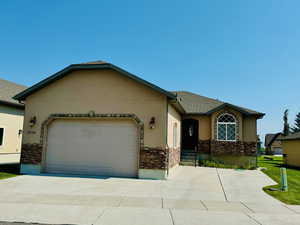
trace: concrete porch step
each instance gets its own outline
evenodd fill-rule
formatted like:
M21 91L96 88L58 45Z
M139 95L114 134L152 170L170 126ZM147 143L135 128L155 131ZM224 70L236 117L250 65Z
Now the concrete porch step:
M193 156L181 156L181 161L195 161L195 157Z
M195 166L195 162L193 161L181 161L179 164L182 166Z
M183 156L193 156L194 158L195 154L193 153L187 153L189 154L185 153L180 155Z

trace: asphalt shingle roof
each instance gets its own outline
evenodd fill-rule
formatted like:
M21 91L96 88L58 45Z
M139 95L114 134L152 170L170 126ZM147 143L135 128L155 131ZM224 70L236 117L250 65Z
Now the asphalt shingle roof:
M300 139L300 132L296 132L298 133L294 133L287 136L285 136L279 139L282 140L295 140Z
M270 133L265 135L265 146L267 147L271 145L272 145L272 143L277 139L279 140L281 136L282 138L282 135L279 131L279 133Z
M137 81L149 87L166 95L171 99L177 99L179 104L187 114L211 114L214 110L218 110L226 106L233 108L245 114L250 115L254 115L261 118L264 114L252 110L237 106L214 99L195 94L190 92L184 91L177 91L173 92L167 91L163 89L124 70L112 64L100 60L98 61L88 62L76 64L73 64L58 72L36 84L24 91L17 94L14 98L20 100L25 100L27 96L53 82L56 80L61 78L71 71L75 70L84 69L113 69L128 77Z
M26 89L27 88L26 86L17 84L0 78L0 102L5 103L17 105L23 105L18 102L18 101L13 99L13 95L14 96L18 93Z
M224 106L228 106L236 109L244 113L251 115L263 116L264 114L253 110L238 106L234 105L215 99L210 98L193 93L186 91L174 91L173 93L177 95L177 98L179 102L184 109L186 113L191 114L209 114L218 109Z
M100 60L96 60L98 61L93 61L87 62L79 63L79 65L84 65L88 64L89 65L104 64L109 64L107 62Z

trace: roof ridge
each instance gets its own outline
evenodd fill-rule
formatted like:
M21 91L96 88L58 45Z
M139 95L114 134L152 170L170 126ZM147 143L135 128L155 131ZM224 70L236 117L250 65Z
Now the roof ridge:
M95 61L91 61L78 63L72 64L75 65L79 65L94 64L110 64L108 62L101 60L97 60Z
M182 93L186 93L190 94L204 98L208 99L221 103L227 103L223 101L220 101L222 100L212 98L202 95L188 91L171 91L177 93L181 92Z

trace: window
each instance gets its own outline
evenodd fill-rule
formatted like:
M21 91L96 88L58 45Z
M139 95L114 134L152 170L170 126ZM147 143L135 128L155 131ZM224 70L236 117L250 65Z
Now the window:
M3 144L4 138L4 128L1 128L0 126L0 146L4 145Z
M177 134L178 136L177 131L177 123L174 123L173 128L173 146L174 148L177 147L177 141L178 139Z
M236 121L234 116L230 114L227 113L220 115L217 121L217 139L221 141L236 141Z

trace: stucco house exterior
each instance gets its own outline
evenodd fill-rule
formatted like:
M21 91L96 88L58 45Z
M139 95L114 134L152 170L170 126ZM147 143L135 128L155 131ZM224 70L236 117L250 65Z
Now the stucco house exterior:
M282 143L284 161L286 165L300 168L300 132L296 132L298 133L294 133L287 136L282 136L280 139Z
M27 88L25 86L16 84L12 82L0 79L0 164L19 163L21 150L21 145L23 125L24 109L24 105L13 99L13 96Z
M275 155L282 155L283 152L281 139L283 136L281 132L277 133L274 133L266 134L265 139L265 144L266 154Z
M57 173L133 177L157 179L165 179L180 162L180 153L186 149L193 149L197 147L199 151L211 152L219 154L251 155L256 154L257 135L256 120L264 117L262 113L184 91L173 92L167 91L136 76L112 64L100 61L80 64L73 64L20 93L13 98L25 104L24 134L22 147L21 168L21 173Z

